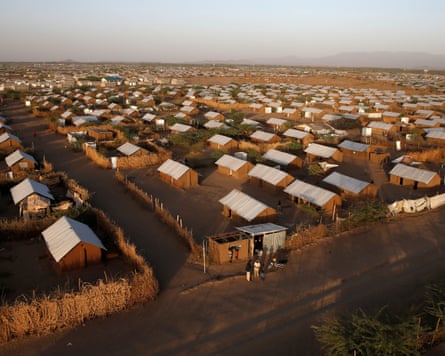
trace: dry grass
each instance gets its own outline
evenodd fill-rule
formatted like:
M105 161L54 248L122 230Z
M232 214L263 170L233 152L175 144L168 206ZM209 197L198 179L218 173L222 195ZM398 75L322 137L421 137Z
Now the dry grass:
M77 326L89 319L101 317L123 310L133 305L155 299L159 291L159 285L150 266L149 267L143 257L138 254L135 246L126 239L121 229L111 222L109 218L100 210L91 208L95 214L98 228L117 246L124 259L131 267L133 272L126 277L116 280L105 278L98 281L94 284L79 282L79 290L66 292L59 288L50 294L32 298L21 297L11 304L5 304L0 307L0 343L4 343L16 338L32 335L44 335L59 329ZM35 236L54 221L55 217L50 217L44 220L30 221L19 220L4 222L0 225L2 237L12 234L16 237L20 234L24 237ZM69 184L75 186L78 190L84 189L72 180L68 180Z
M422 162L431 162L436 163L442 161L445 157L445 149L443 149L437 148L439 149L424 150L426 151L410 152L408 153L413 159Z
M329 232L327 227L322 224L316 226L307 228L306 229L302 227L297 227L296 232L292 235L286 239L286 248L291 249L298 249L303 247L309 245L316 243L328 236Z

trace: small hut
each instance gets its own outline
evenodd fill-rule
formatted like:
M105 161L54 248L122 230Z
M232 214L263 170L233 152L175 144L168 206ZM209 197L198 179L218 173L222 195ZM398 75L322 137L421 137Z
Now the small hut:
M277 214L276 210L240 191L236 189L234 189L229 193L218 201L223 205L223 212L224 216L231 218L235 216L240 217L240 218L249 222L256 221L262 221L273 220Z
M352 157L355 158L363 160L369 160L370 156L370 145L349 140L345 140L336 147L340 148L340 149L344 156Z
M228 151L233 149L237 149L238 145L237 141L229 137L219 134L215 134L207 140L211 148L218 150Z
M308 161L311 162L318 158L327 159L331 159L337 162L342 162L343 158L343 154L336 148L323 145L315 143L311 143L304 151L306 153Z
M0 135L0 150L5 151L8 153L12 152L17 149L21 149L23 148L20 139L14 135L13 135L8 132L6 132Z
M370 197L374 198L377 194L377 187L373 184L348 176L342 174L337 172L334 172L322 180L322 182L329 184L338 188L341 192L342 197L352 196L353 197Z
M338 207L341 206L341 197L333 192L308 183L304 182L300 180L295 180L294 182L284 189L284 192L290 195L293 201L297 200L299 202L309 203L314 205L322 209L329 214L333 215Z
M12 153L5 157L5 161L10 170L15 174L22 171L34 170L37 163L34 157L18 149Z
M283 188L288 186L294 179L292 176L285 172L275 168L261 164L257 164L249 171L248 176L252 178L257 179L262 186L262 182L266 182L271 186L277 188Z
M397 185L406 186L411 186L415 189L420 188L429 188L433 187L440 186L441 182L441 178L439 174L435 172L408 166L404 164L399 163L389 172L390 178L390 183Z
M161 179L175 186L183 188L189 188L198 185L198 173L189 167L183 164L170 159L167 159L157 170L159 171Z
M26 178L20 183L11 188L10 190L14 204L19 206L19 215L28 218L35 216L46 215L49 213L51 203L54 199L47 186L29 178Z
M42 235L50 253L58 267L62 271L86 267L89 265L99 263L102 258L102 250L106 250L101 241L89 226L65 216L63 216L53 224L43 231Z
M283 167L296 167L301 168L303 165L303 160L299 157L295 155L277 150L275 149L269 149L262 157L268 160Z
M253 164L249 162L242 159L225 154L214 163L218 166L217 170L221 173L238 179L246 178L249 171L253 168Z

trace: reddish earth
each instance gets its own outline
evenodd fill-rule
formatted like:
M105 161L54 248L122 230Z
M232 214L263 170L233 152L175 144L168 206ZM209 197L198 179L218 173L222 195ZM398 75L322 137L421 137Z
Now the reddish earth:
M227 354L242 355L247 353L314 355L321 351L309 326L319 322L322 314L361 308L377 308L387 303L391 309L399 310L417 301L423 295L425 284L442 279L445 266L444 208L431 212L393 220L382 225L370 227L369 231L338 237L293 253L285 268L273 273L266 273L265 281L247 282L243 277L244 263L236 263L223 266L211 266L208 274L204 274L201 267L186 263L187 252L175 235L140 205L115 181L112 172L97 168L82 155L64 149L64 139L48 131L42 121L32 118L16 103L2 109L4 115L12 118L20 131L19 136L30 142L32 130L38 129L37 150L53 163L56 170L63 170L93 193L93 204L104 210L117 222L153 265L161 283L162 291L157 301L102 319L89 321L84 326L39 338L31 338L1 346L0 355L57 355L66 353L85 354L95 353L112 355L131 354Z

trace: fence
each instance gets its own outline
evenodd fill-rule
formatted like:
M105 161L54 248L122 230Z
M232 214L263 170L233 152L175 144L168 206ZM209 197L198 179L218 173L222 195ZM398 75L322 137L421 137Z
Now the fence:
M184 226L182 218L178 215L174 218L161 201L152 195L149 195L136 185L135 183L128 181L127 177L122 174L118 169L115 174L117 180L126 186L129 191L137 197L166 224L176 231L176 232L187 245L189 247L191 254L195 257L200 256L200 248L194 240L192 230Z

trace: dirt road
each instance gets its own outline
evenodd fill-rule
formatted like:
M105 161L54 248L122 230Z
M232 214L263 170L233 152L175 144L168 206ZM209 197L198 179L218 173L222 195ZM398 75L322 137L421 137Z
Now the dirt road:
M319 347L310 328L324 313L361 307L379 307L387 303L393 309L405 307L423 295L423 286L429 282L442 279L445 268L445 209L394 221L373 228L368 232L339 237L294 253L284 270L266 274L266 281L247 282L242 275L211 282L192 288L187 288L203 280L203 274L199 267L184 264L185 254L181 245L171 238L167 229L163 235L162 226L154 225L159 236L151 234L149 215L116 184L110 172L97 169L80 154L62 154L59 147L63 140L46 131L39 132L47 150L54 152L48 159L54 159L55 169L63 169L94 193L93 203L105 210L117 221L137 244L141 244L164 282L164 288L158 300L143 306L102 319L89 321L84 326L41 338L32 338L1 347L0 355L58 355L67 353L78 354L135 355L220 354L243 355L249 353L283 355L319 355ZM211 274L241 272L245 266L239 263L228 266L211 268ZM164 252L164 240L169 241L173 254L158 256L157 252ZM129 205L135 205L134 210L126 210ZM179 256L179 262L174 260L176 252Z

